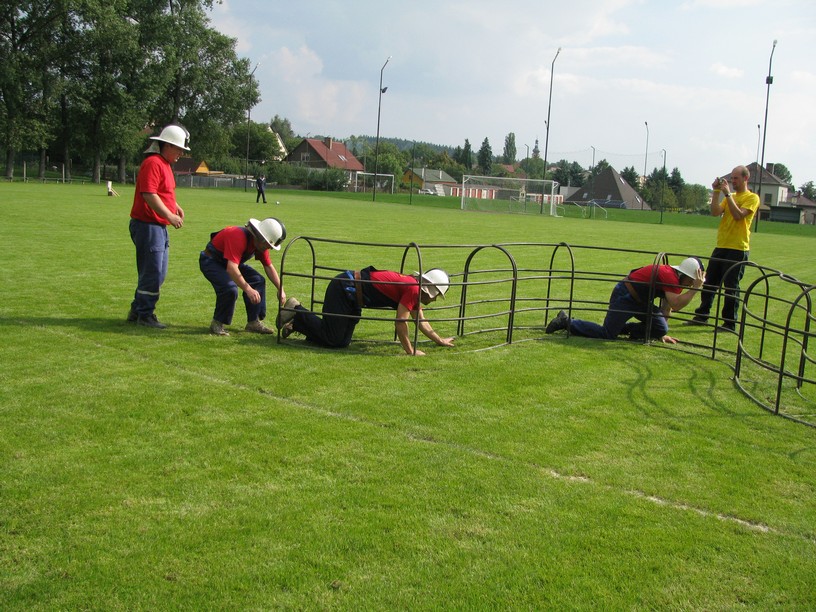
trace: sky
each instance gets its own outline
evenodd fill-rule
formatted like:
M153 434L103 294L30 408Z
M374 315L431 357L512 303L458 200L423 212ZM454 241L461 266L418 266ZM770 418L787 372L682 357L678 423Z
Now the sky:
M604 159L619 171L631 165L640 173L662 167L678 168L686 182L710 185L715 176L728 174L734 166L763 160L786 165L796 187L816 178L816 8L815 0L504 0L415 0L409 4L379 0L222 0L210 13L213 27L236 40L236 52L254 65L262 99L251 111L252 121L270 121L276 114L289 120L296 134L331 136L336 139L375 134L380 103L380 136L457 147L468 139L475 153L487 137L494 155L502 154L507 134L515 133L518 160L530 155L538 138L540 155L552 163L565 158L587 168ZM387 93L379 95L380 76ZM772 86L765 84L770 70Z

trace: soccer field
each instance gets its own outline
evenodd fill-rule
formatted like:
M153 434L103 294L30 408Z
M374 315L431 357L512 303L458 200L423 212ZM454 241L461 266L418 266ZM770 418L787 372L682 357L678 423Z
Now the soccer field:
M4 609L560 609L814 609L816 600L816 429L773 416L742 395L733 382L728 354L715 361L693 352L629 342L603 342L528 332L511 345L479 351L496 343L489 334L459 337L455 349L428 346L425 357L402 356L389 322L365 321L349 350L334 351L247 333L240 299L229 338L208 335L215 295L198 269L198 254L214 230L273 215L285 222L289 238L311 236L358 242L435 245L547 242L709 255L716 239L716 218L662 225L541 216L500 215L291 192L268 192L266 206L254 204L254 192L179 189L186 225L171 234L170 270L156 314L169 328L158 332L124 322L136 283L134 251L127 229L132 192L123 186L120 198L107 197L102 186L0 184L0 235L7 261L0 271L0 351L3 367L0 404L0 606ZM777 233L768 224L753 236L751 259L813 283L814 236ZM333 243L320 250L320 259L341 267L399 267L401 250ZM580 267L624 272L653 261L621 253L580 261ZM427 265L460 272L467 249L429 249ZM701 337L710 331L673 329L676 336ZM456 332L453 321L433 324L445 336ZM302 250L291 249L292 267L302 266ZM290 296L307 290L295 281Z

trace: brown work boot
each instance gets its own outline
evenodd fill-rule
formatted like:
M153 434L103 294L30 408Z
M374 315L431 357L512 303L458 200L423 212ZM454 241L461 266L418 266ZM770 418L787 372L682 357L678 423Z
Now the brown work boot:
M255 321L248 322L245 328L245 331L262 334L273 334L277 332L265 326L263 322L259 320L253 320Z
M221 322L213 319L209 328L209 332L214 335L219 336L230 336L229 332L224 329L224 324Z
M301 306L300 302L295 297L289 297L286 301L283 307L279 312L276 319L276 327L280 329L293 320L296 314L295 310L296 306Z

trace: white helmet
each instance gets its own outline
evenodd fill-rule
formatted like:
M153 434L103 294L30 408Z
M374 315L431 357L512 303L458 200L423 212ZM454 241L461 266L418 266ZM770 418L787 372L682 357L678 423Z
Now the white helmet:
M286 236L286 229L282 222L275 218L267 218L262 221L252 218L248 221L247 226L253 233L258 238L264 241L268 247L276 250L280 250L280 245Z
M186 151L190 151L189 144L189 132L181 126L176 124L171 124L163 128L161 133L157 136L150 137L151 140L169 143L178 147Z
M439 296L444 297L449 287L449 275L444 271L437 268L433 268L421 275L421 288L432 298Z
M697 271L703 269L704 269L699 259L694 257L685 258L679 265L671 267L692 279L696 279Z

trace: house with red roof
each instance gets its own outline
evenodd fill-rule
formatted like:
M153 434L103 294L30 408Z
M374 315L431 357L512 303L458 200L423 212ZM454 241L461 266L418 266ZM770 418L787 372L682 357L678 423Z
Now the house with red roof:
M286 162L315 169L327 169L332 168L346 170L351 180L356 173L366 171L363 165L348 149L343 142L334 141L330 136L323 139L306 138L291 151L285 158Z

